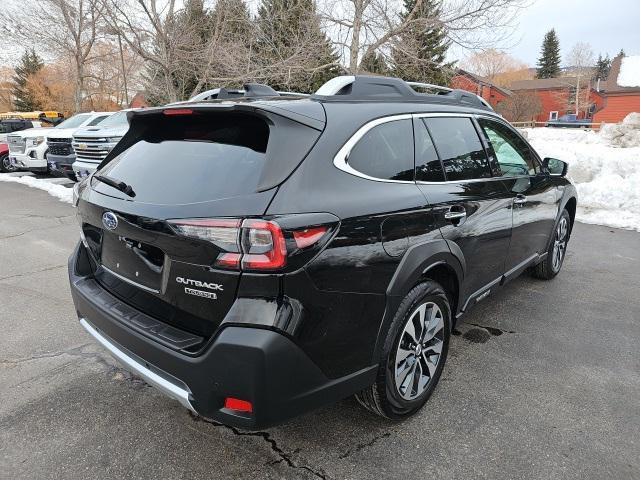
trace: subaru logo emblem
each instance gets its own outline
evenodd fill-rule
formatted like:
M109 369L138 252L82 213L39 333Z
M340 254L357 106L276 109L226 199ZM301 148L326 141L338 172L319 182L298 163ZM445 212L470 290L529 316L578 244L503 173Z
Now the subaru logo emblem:
M113 230L117 227L118 223L118 221L116 215L112 212L108 211L103 214L102 218L102 222L104 226L107 230Z

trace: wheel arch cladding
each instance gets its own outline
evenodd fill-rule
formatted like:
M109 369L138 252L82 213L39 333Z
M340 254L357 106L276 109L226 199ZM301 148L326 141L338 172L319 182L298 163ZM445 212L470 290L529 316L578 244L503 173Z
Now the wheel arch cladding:
M386 296L386 306L383 318L377 335L376 346L374 350L374 362L379 357L387 331L403 298L418 284L427 280L437 281L449 294L448 287L452 291L450 299L451 306L452 326L460 304L460 294L464 277L464 259L453 253L449 246L448 242L443 239L415 245L408 249L398 266L387 289Z
M435 268L452 272L455 276L458 292L462 291L461 286L465 271L465 263L463 255L459 248L454 244L455 250L451 247L450 243L442 239L423 243L409 247L399 264L391 280L386 292L388 297L399 296L404 297L423 278L431 278L427 273Z
M577 202L576 198L572 196L572 197L569 198L564 207L568 212L570 217L570 233L572 229L575 219L576 214Z

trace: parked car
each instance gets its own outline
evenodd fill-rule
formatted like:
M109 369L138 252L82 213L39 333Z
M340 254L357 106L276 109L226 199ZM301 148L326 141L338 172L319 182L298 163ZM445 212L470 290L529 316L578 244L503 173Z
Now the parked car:
M69 261L70 288L81 325L128 368L194 412L227 424L251 430L273 425L311 409L353 395L369 410L389 418L403 418L420 410L435 388L446 360L452 330L467 311L528 268L541 279L553 279L561 270L576 211L576 189L566 177L567 164L557 159L541 159L524 138L480 98L468 92L441 88L441 94L420 94L399 78L349 76L334 78L309 97L280 96L265 86L246 85L243 98L181 104L130 113L130 129L96 172L73 190L82 237Z
M0 172L9 172L15 170L15 168L9 160L7 140L8 135L14 132L21 131L26 129L37 128L41 128L41 123L37 121L27 120L16 118L12 118L8 119L4 119L0 120L0 145L3 145L2 151L5 152L0 155Z
M561 116L556 120L549 120L546 125L548 127L573 128L589 128L593 119L584 118L580 119L576 114L567 114L562 116Z
M47 154L52 147L52 155L64 157L72 154L71 147L71 137L76 129L89 125L96 125L114 112L91 112L78 114L51 128L28 129L10 134L7 138L10 150L10 158L13 165L19 169L37 172L48 172ZM48 142L51 141L51 147Z
M4 119L0 120L0 142L6 143L8 134L18 131L34 128L38 128L42 127L42 123L38 121L19 119L21 118L15 118L11 119Z
M75 132L72 145L75 152L75 161L72 166L74 176L80 179L85 177L94 172L98 166L126 133L129 127L126 113L133 110L127 109L118 112L106 119L97 126L93 127L86 127Z
M7 143L0 143L0 173L4 173L12 171L12 169L9 160L9 151Z

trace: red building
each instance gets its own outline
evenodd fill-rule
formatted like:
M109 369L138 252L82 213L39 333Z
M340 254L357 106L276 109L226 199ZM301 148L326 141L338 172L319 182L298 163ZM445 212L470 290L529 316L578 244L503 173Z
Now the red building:
M635 79L633 75L625 76L624 81L619 79L623 63L633 63L640 64L640 57L626 57L618 56L612 61L612 65L607 80L597 85L595 95L601 99L600 103L597 107L593 118L593 122L617 123L621 122L628 113L635 112L640 112L640 73L636 69ZM635 86L622 86L618 84L619 80L626 85L635 84Z
M513 94L511 91L493 84L489 79L471 73L461 69L458 69L456 74L450 82L450 87L452 88L465 90L474 93L483 98L495 108L501 102Z
M534 92L540 100L541 106L541 111L534 119L538 122L545 122L549 120L554 120L564 115L575 113L575 102L576 90L578 82L575 77L557 77L557 78L523 80L513 82L510 87L514 93L519 93ZM589 106L594 105L597 100L591 93L588 85L585 79L582 79L585 85L580 87L579 103L579 118L589 117L590 113L595 108ZM582 108L580 104L585 104Z

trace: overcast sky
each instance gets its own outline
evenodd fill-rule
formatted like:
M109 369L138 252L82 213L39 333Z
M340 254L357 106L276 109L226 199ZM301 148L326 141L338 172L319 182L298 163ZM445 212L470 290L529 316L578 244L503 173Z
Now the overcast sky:
M516 44L505 48L510 54L534 67L539 55L543 36L550 28L555 28L559 38L563 62L567 53L576 42L583 41L590 43L596 57L600 53L615 56L622 47L628 55L640 55L640 0L532 0L532 5L521 12L515 34L511 43Z

